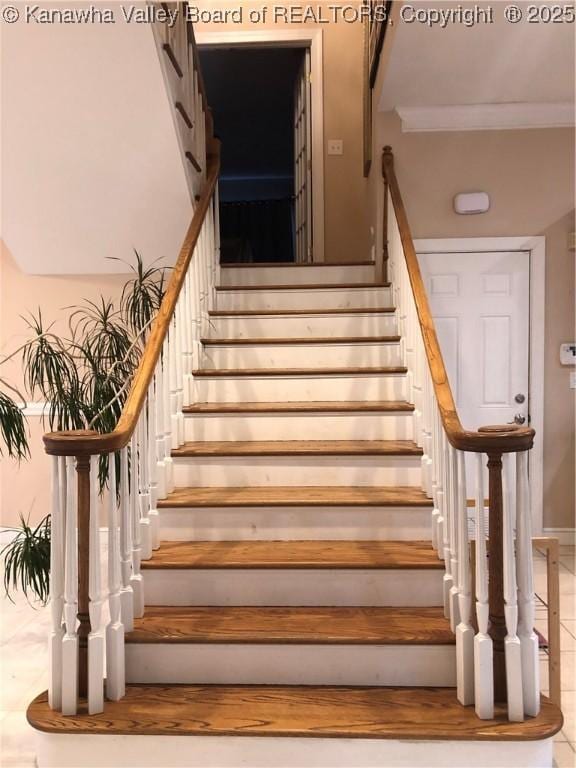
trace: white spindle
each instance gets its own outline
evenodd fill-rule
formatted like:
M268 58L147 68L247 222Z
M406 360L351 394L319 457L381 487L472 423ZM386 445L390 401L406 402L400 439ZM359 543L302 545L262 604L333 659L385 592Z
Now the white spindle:
M68 456L66 460L67 488L66 517L65 550L65 572L64 611L65 633L62 643L62 714L67 715L75 715L77 711L78 691L78 637L76 629L77 621L78 590L77 503L76 491L75 464L75 459Z
M164 380L163 361L161 357L157 364L156 375L156 390L154 414L155 434L154 440L156 448L156 478L158 498L165 498L167 494L167 485L165 457L164 432Z
M183 331L182 304L180 300L176 304L174 316L175 344L176 389L176 420L177 440L179 446L184 442L184 432L183 409L184 404L183 385L184 380L183 365Z
M510 454L504 454L502 459L503 467L503 550L505 618L507 632L504 642L506 673L508 716L510 721L524 721L522 674L522 656L520 640L517 633L518 625L518 614L516 572L513 511L512 499Z
M132 631L134 622L134 598L131 580L132 576L132 524L130 498L129 450L126 446L120 453L120 552L121 560L120 564L122 584L120 594L122 623L126 631Z
M124 646L124 626L122 622L121 587L121 556L119 530L118 501L116 477L116 455L112 453L108 455L109 467L108 522L108 577L110 621L106 629L106 692L108 699L116 701L122 698L125 692Z
M456 629L457 671L457 696L461 704L470 706L474 701L474 631L470 623L471 605L471 583L467 515L466 469L465 455L462 451L456 451L457 463L457 481L458 491L457 508L459 521L458 534L458 609L460 621Z
M52 456L52 500L50 553L51 551L50 581L51 621L52 625L49 641L49 685L48 692L50 709L59 710L62 705L62 642L64 635L63 621L65 568L64 563L64 544L66 511L66 460L62 457Z
M458 600L459 590L458 565L459 553L459 530L461 522L461 511L459 507L459 499L457 453L451 444L448 445L448 457L450 464L449 472L450 480L450 492L449 496L451 508L450 513L450 571L452 578L452 585L450 589L450 619L452 631L455 632L460 620Z
M104 658L105 642L102 610L103 604L103 595L101 587L101 554L99 526L99 481L98 476L99 456L90 456L90 479L89 558L89 611L91 630L88 636L88 714L94 714L104 711Z
M170 421L171 449L179 448L179 430L178 407L178 389L177 380L178 372L176 359L178 354L177 341L177 334L175 322L175 317L171 322L167 338L169 364L170 372Z
M137 445L136 438L133 434L131 441L130 458L130 512L132 532L132 575L130 581L133 592L133 617L142 617L144 613L144 598L143 581L141 571L141 562L142 556L139 493Z
M451 547L450 536L451 526L452 504L451 498L452 494L451 475L451 467L448 448L449 443L442 427L442 448L443 480L443 508L442 512L443 524L443 541L445 572L443 579L443 593L444 613L446 618L451 619L452 615L450 603L450 592L453 585L453 580L451 570Z
M156 376L154 376L148 391L147 406L147 415L146 424L148 429L146 450L146 457L149 488L149 517L151 533L151 544L153 549L158 549L160 545L160 541L159 518L157 506L158 494L157 471L156 417Z
M150 498L148 472L148 459L147 440L148 434L147 423L146 404L140 415L137 425L137 475L138 479L141 540L141 560L149 560L152 556L152 531L149 518Z
M163 347L163 394L164 398L163 413L164 445L164 459L166 482L166 492L169 493L173 490L173 464L171 456L172 442L172 416L171 405L172 401L171 384L171 373L170 350L169 338L170 330L165 340Z
M519 624L518 633L520 639L522 655L523 702L525 714L531 716L537 716L540 710L540 691L538 647L538 638L534 631L534 620L535 616L534 601L532 542L532 528L529 479L528 474L528 451L516 453L516 496L517 512L516 527Z
M440 465L440 433L441 427L439 423L439 412L434 392L432 392L431 418L432 434L432 485L433 499L432 522L432 543L437 552L440 559L443 558L442 524L441 511L441 493L442 493Z
M489 621L488 566L487 556L484 498L484 477L483 454L477 454L475 458L476 462L476 490L475 523L476 554L475 563L476 611L478 626L478 633L474 640L474 682L475 710L478 717L482 719L492 719L494 715L493 651L493 645L492 640L488 633Z
M446 529L445 510L445 489L444 466L444 438L443 427L438 407L435 412L436 421L437 455L437 497L438 515L437 519L438 531L437 537L438 541L438 555L441 560L446 560L446 552L447 544L445 540ZM448 606L445 600L444 605ZM447 615L447 609L444 614Z

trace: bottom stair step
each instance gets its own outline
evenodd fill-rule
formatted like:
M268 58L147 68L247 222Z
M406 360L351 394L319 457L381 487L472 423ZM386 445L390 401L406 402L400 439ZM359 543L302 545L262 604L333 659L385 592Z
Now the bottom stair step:
M127 635L126 663L128 681L135 683L170 683L324 685L390 685L453 686L455 682L455 640L442 608L336 607L178 607L162 606L147 608L144 617L135 621L135 630Z
M396 768L409 766L482 768L487 765L528 768L552 765L552 738L563 725L559 709L543 698L541 714L522 723L508 723L504 708L497 707L495 720L479 721L471 707L461 707L453 689L250 686L166 686L130 685L123 700L106 703L104 713L88 716L85 712L69 717L49 709L46 693L37 697L28 708L28 721L38 732L38 768L71 768L82 764L83 768L149 768L160 765L175 768L236 768L244 765L253 768Z

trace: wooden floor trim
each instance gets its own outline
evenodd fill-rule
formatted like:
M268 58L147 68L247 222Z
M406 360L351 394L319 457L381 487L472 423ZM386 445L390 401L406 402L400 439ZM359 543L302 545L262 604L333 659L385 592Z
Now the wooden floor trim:
M364 282L362 283L333 283L289 284L259 285L241 285L217 286L215 290L219 292L236 291L269 291L292 290L342 290L361 289L363 290L375 288L379 289L384 288L389 288L391 283Z
M260 316L264 317L273 316L341 315L356 314L393 314L397 310L393 307L383 307L379 308L347 308L305 309L265 310L213 310L208 313L213 317L251 317Z
M275 338L257 337L259 338L207 338L201 339L201 343L206 346L221 346L252 345L256 346L307 345L344 345L367 344L389 344L398 343L401 338L399 335L391 335L387 336L332 337L317 337L291 338L287 337Z
M126 634L126 642L136 644L219 644L350 645L455 645L455 637L441 607L250 607L194 607L152 606L146 608L144 617L135 619L134 630Z
M213 414L224 413L228 414L301 413L384 413L404 412L411 413L416 409L414 405L404 401L375 401L371 402L359 401L342 402L320 401L307 401L305 402L256 402L234 403L198 403L183 407L184 414Z
M412 440L352 440L330 441L323 440L305 441L298 440L282 441L255 441L190 441L171 451L172 457L196 457L251 456L256 457L309 456L423 456L423 450Z
M540 715L520 723L508 722L505 706L496 705L494 720L479 720L472 707L464 707L457 701L455 688L401 688L304 686L127 685L125 697L117 702L107 701L103 713L88 716L85 702L81 704L79 715L67 716L49 708L46 692L37 696L27 709L28 723L37 730L53 734L136 735L237 736L424 740L463 741L520 741L549 739L561 730L563 722L560 710L543 696Z
M360 569L364 570L375 569L410 569L443 570L444 566L429 542L423 541L307 541L187 541L163 542L158 550L154 551L151 559L142 561L142 570L182 569Z
M158 508L261 507L392 507L408 508L419 507L432 508L432 502L421 489L409 486L358 486L354 487L338 486L255 486L253 487L189 487L177 488L164 499L158 499Z
M199 377L247 377L270 376L320 376L341 375L350 376L407 374L407 368L403 366L391 366L389 367L341 367L319 368L263 368L241 369L198 369L193 371L193 375Z

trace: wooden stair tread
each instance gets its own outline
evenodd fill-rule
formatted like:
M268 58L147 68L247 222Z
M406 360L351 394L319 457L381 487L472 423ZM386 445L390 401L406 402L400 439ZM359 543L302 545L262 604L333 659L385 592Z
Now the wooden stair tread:
M270 376L314 376L347 375L351 376L360 375L374 375L407 374L407 368L403 366L391 366L387 367L342 367L320 368L276 368L228 369L198 369L193 371L193 375L199 377Z
M410 486L268 486L253 487L188 487L176 488L165 498L158 501L158 508L191 507L232 507L307 506L350 507L359 506L432 507L432 502L421 489Z
M289 309L273 310L269 309L253 310L213 310L209 311L209 316L220 317L267 316L300 315L321 315L326 314L330 315L363 314L392 314L396 311L394 307L382 307L378 308L337 308L315 309Z
M173 457L244 456L408 456L421 456L424 452L415 442L408 440L353 440L331 441L321 440L255 441L209 441L187 442L170 452Z
M414 405L404 401L375 401L371 402L359 401L342 402L334 401L307 401L303 402L256 402L234 403L227 402L221 403L197 403L183 407L183 412L188 414L201 413L312 413L318 412L335 413L348 412L352 413L359 412L414 412Z
M126 635L127 643L237 643L386 645L390 644L429 645L452 645L456 641L442 608L432 607L405 608L401 607L184 607L158 606L147 607L144 618L135 619L133 631Z
M376 344L385 344L398 343L401 338L399 335L389 335L387 336L368 336L346 337L296 337L292 338L288 337L274 338L263 337L253 338L207 338L201 339L201 343L206 346L262 345L274 345L278 346L283 345L325 345Z
M151 559L142 562L142 569L210 569L214 568L271 569L333 569L408 569L412 568L442 570L444 565L428 541L308 541L185 541L163 542L158 550L154 551Z
M290 290L340 290L376 288L387 288L391 286L391 283L364 282L362 283L339 283L335 284L325 283L295 284L253 285L239 285L217 286L216 290L221 292L228 291L267 291Z
M508 721L505 706L496 705L494 720L479 720L472 707L463 707L457 700L454 688L297 686L155 685L127 685L125 697L119 701L107 701L103 713L88 716L84 701L79 714L70 717L48 707L47 692L37 696L27 709L27 721L37 730L58 734L146 735L310 737L430 740L517 741L550 738L560 730L563 721L560 710L543 696L540 715L520 723Z

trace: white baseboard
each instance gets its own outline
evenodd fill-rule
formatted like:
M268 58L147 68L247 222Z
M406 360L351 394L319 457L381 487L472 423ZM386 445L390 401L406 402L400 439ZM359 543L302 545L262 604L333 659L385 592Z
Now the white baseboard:
M556 538L559 540L559 544L562 545L574 546L576 543L576 528L543 528L543 535Z

